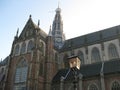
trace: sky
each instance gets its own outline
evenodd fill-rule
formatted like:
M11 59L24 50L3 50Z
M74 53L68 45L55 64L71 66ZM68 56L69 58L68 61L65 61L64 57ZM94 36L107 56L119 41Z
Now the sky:
M46 32L47 33L49 32L49 28L52 23L54 19L55 13L55 9L59 6L62 10L61 14L62 16L63 24L63 28L66 38L67 39L68 39L91 33L105 29L111 27L118 25L120 25L120 0L0 0L0 59L3 59L9 55L11 51L12 43L16 34L17 30L18 27L19 29L19 34L20 34L24 27L31 13L33 22L37 24L38 20L40 20L40 28Z

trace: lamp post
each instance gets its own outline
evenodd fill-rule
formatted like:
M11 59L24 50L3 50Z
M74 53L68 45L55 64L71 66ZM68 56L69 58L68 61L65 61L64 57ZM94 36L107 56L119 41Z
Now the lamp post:
M73 81L74 90L78 90L78 70L80 70L80 66L81 62L79 57L77 56L72 56L67 59L69 59L69 63L71 70L73 73L74 80Z
M74 90L77 90L78 79L77 81L78 77L77 79L78 75L77 77L77 70L79 70L75 67L72 67L71 69L73 72L74 77L73 84Z

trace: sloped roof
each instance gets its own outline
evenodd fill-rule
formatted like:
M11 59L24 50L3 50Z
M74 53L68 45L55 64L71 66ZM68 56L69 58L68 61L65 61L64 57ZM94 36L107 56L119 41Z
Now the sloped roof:
M8 55L4 60L0 62L0 66L3 66L7 64L9 57Z
M83 76L83 78L91 77L100 75L101 70L102 66L102 62L98 62L98 63L89 64L87 65L81 66L80 70L77 70L77 75L82 74ZM103 72L105 75L108 74L114 73L118 72L116 73L120 72L120 59L114 59L116 60L105 61L104 64L103 68ZM69 69L62 69L58 71L58 72L54 77L52 81L53 83L57 83L58 82L59 83L60 82L60 78L62 77L66 77L64 80L66 81L70 81L74 79L73 71L71 70L69 71ZM69 74L67 73L69 72ZM67 74L67 77L66 76Z
M21 33L19 37L20 38L24 37L26 32L32 30L33 30L34 34L35 33L37 32L35 31L36 29L38 34L39 33L42 37L46 38L47 36L47 35L39 26L34 23L31 17L30 16L26 24Z
M120 25L116 26L102 30L92 33L81 36L66 40L61 50L60 51L60 52L65 51L69 51L71 48L72 46L73 49L85 46L86 45L88 45L98 43L102 41L110 40L115 38L119 36L120 32Z
M114 60L104 63L104 67L103 72L106 74L111 73L115 73L120 72L120 59L116 59L118 60Z

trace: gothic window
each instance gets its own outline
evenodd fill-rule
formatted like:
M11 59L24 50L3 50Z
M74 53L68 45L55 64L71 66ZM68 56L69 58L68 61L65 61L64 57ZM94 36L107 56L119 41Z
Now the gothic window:
M26 87L27 75L28 67L27 63L24 59L20 59L22 60L17 64L15 74L14 86L14 90L27 90L25 89Z
M27 50L29 52L33 49L34 45L33 41L31 39L28 43Z
M98 90L97 86L94 84L92 84L90 85L88 90Z
M118 55L117 49L115 45L111 43L108 47L108 54L110 59L116 58L120 57Z
M15 55L19 54L19 44L15 46L15 50L14 53Z
M94 47L92 50L91 57L91 62L99 62L101 60L100 55L98 48Z
M120 90L120 84L116 81L112 83L112 85L111 90Z
M68 55L66 53L63 59L65 67L69 68L67 67L69 67L69 63L67 57L68 59Z
M45 55L45 46L43 42L40 42L39 46L40 52L41 50L42 55Z
M80 58L81 62L82 65L84 62L84 55L82 51L78 51L78 57Z
M21 54L24 54L26 50L26 43L23 43L21 47L21 52L20 50Z

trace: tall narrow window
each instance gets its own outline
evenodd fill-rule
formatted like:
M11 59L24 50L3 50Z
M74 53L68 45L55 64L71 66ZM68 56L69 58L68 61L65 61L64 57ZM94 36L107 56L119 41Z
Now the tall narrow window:
M91 62L97 62L101 61L100 54L98 48L94 47L92 50L91 57Z
M63 59L65 67L69 68L67 67L69 67L69 63L67 59L68 57L68 55L66 53Z
M111 43L108 47L108 51L109 59L112 59L120 57L118 56L118 52L116 46L115 45Z
M40 42L40 50L44 56L44 51L45 47L43 42Z
M98 90L97 86L94 84L92 84L90 85L88 90Z
M120 90L120 86L119 82L116 81L112 83L112 85L111 90Z
M21 54L24 54L26 50L26 43L23 43L21 47Z
M81 62L81 64L84 64L84 55L82 51L78 51L78 57L80 58Z
M23 59L21 59L21 60L18 64L16 68L15 75L14 88L14 90L26 90L26 85L27 75L28 67L27 62Z
M33 49L34 45L33 41L31 40L30 40L27 47L27 51L29 52Z
M16 55L19 54L19 44L15 46L14 54Z

